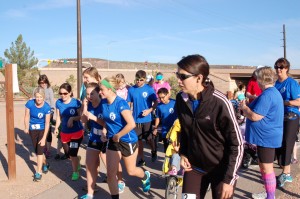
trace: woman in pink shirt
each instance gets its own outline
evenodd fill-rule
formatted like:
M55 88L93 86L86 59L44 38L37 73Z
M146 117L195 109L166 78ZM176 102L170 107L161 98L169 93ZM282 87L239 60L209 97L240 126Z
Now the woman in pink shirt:
M117 86L116 93L117 95L125 100L127 100L128 90L130 86L126 83L125 78L123 74L120 73L116 75L116 80Z
M153 83L152 87L154 88L156 95L157 93L160 88L164 88L168 89L168 90L170 94L171 88L168 82L163 81L163 74L160 72L159 71L156 75L156 79L157 81Z

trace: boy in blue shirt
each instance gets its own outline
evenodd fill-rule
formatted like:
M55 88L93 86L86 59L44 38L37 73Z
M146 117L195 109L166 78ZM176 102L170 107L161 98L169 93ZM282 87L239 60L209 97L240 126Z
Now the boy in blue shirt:
M172 126L177 118L177 113L175 110L175 102L177 102L173 99L170 99L170 95L169 91L165 88L160 88L157 93L159 98L160 102L157 107L156 111L156 115L153 133L154 136L157 136L157 129L159 124L161 123L161 132L163 140L164 146L164 151L165 153L169 143L168 142L166 138L166 136Z
M135 131L138 137L138 145L139 143L138 151L138 155L140 159L138 163L139 166L144 166L145 164L143 150L143 144L142 139L148 140L151 132L152 111L154 111L157 105L157 98L155 92L153 88L147 84L145 84L146 76L146 71L140 70L136 72L135 78L136 84L129 88L128 92L127 101L131 108L136 125ZM152 159L157 157L154 145L150 144L152 151ZM150 143L153 142L149 139Z

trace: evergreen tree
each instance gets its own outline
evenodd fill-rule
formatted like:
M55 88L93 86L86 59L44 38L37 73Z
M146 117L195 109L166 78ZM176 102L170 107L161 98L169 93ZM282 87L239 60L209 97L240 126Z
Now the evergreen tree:
M6 60L7 63L16 63L18 67L18 76L19 84L24 86L27 89L37 86L37 78L39 74L39 71L35 68L31 69L31 67L37 64L38 60L34 55L34 51L31 51L30 47L27 47L26 43L23 40L22 34L20 34L15 42L12 42L10 48L5 50L4 55L7 59Z

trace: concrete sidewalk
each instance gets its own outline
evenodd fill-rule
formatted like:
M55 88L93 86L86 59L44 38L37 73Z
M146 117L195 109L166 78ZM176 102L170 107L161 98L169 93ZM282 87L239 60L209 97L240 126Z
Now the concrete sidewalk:
M52 158L48 160L51 166L50 170L47 174L43 174L41 182L33 182L32 177L36 166L35 162L36 158L32 150L32 144L29 136L23 133L23 126L24 106L25 102L17 102L15 105L15 128L17 175L17 180L13 182L8 181L7 172L7 157L6 138L6 123L5 119L0 119L0 126L5 128L2 128L0 134L0 198L24 199L27 198L41 199L64 198L78 198L86 193L81 189L86 185L85 170L84 161L85 163L85 150L87 138L83 141L79 153L82 158L81 164L82 168L80 172L82 177L77 182L71 181L71 162L68 160L61 160L57 161L53 159L55 154L56 140L55 135L53 138L52 147ZM164 156L162 152L163 147L161 143L159 145L158 161L153 164L150 160L151 151L147 148L145 152L147 164L146 169L150 170L152 186L150 193L143 193L141 187L141 181L134 177L129 177L123 167L123 174L126 185L125 192L120 195L120 198L164 198L165 194L165 178L161 176L161 169ZM263 187L259 180L260 176L258 165L253 165L248 169L239 171L240 176L235 193L234 198L251 198L251 193L263 191ZM97 183L101 190L95 194L95 198L110 198L108 187L106 183L101 183L104 176L105 170L101 164L99 176ZM283 189L277 189L276 195L279 197L284 194L290 198L300 198L299 192L295 191L291 191L287 188ZM299 175L299 165L293 165L292 168L294 176L297 172ZM0 113L5 114L5 104L0 102ZM280 171L276 164L275 168L277 175ZM209 191L206 198L211 198L211 194ZM288 187L295 183L288 183L287 186Z

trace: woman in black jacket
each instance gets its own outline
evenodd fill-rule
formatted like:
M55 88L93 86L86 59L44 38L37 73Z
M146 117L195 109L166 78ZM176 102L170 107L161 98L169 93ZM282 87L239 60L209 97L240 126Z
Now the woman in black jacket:
M182 130L181 135L180 147L181 165L185 169L184 177L184 181L182 193L184 198L194 197L199 198L204 198L206 193L207 187L211 184L213 198L232 198L237 178L238 178L237 171L241 163L243 151L243 142L239 127L235 117L233 108L231 104L221 92L215 89L208 78L209 72L209 65L204 57L200 55L189 55L177 63L178 67L177 72L178 83L182 90L177 96L176 101L176 106Z

